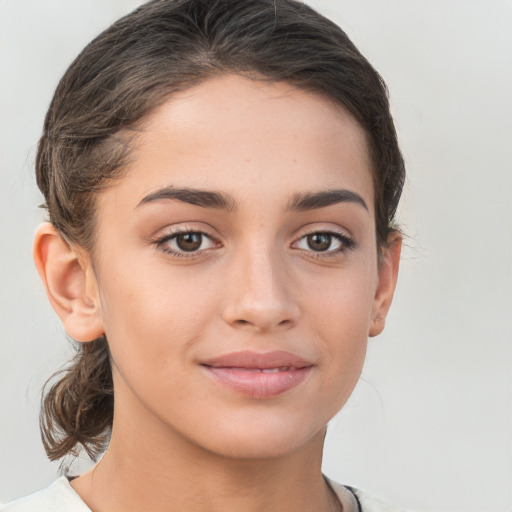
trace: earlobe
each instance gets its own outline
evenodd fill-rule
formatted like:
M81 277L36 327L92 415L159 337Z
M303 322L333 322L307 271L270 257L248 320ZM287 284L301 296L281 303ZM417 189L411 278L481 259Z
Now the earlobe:
M402 241L402 237L400 233L396 232L391 235L388 245L383 251L378 270L378 283L373 306L369 332L370 337L376 336L382 332L385 326L385 320L391 304L397 280L398 274Z
M37 230L35 235L33 253L36 267L46 289L49 300L62 322L67 333L74 339L82 342L91 341L104 334L96 282L88 257L70 246L61 236L51 223L45 222Z

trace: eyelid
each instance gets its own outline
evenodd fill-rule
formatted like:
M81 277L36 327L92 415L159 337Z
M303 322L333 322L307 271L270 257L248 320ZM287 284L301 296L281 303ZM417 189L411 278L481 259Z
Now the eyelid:
M331 226L327 227L316 226L304 229L294 240L294 241L291 245L292 247L308 236L316 234L328 234L341 242L342 246L337 249L329 249L325 251L315 251L312 249L305 249L297 247L298 250L314 254L317 257L322 257L322 255L326 257L336 255L355 248L358 245L352 235L347 233L345 230Z
M205 255L207 251L221 245L221 243L218 238L203 228L195 228L189 225L183 226L171 226L163 230L162 234L157 235L151 240L151 244L164 253L175 257L182 258L196 259ZM178 248L174 249L165 244L182 234L186 234L188 233L197 233L209 239L213 244L212 246L194 251L185 251Z

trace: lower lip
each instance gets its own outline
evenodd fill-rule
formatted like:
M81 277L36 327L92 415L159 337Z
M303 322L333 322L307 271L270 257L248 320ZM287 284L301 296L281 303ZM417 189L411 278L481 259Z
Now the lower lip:
M309 373L312 367L307 367L284 371L273 372L269 373L241 368L233 368L202 366L212 378L239 393L255 399L263 399L276 397L297 386L304 380Z

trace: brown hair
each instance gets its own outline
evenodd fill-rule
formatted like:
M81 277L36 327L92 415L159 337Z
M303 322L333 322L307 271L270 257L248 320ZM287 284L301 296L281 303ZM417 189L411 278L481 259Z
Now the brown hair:
M81 245L91 252L94 247L95 196L108 181L120 176L130 152L129 140L119 134L135 127L172 94L224 73L240 73L256 79L286 82L299 88L321 94L344 106L365 129L372 163L376 218L376 236L379 247L385 246L394 226L394 219L405 176L404 165L390 113L386 87L382 79L339 27L304 4L293 0L153 0L120 19L91 42L73 62L59 83L45 120L44 131L39 143L36 164L37 182L45 197L50 220L69 243ZM93 458L105 448L112 424L113 406L112 379L106 340L102 338L90 343L77 344L77 355L60 380L52 385L43 399L41 426L43 442L48 455L53 460L75 451L82 445Z

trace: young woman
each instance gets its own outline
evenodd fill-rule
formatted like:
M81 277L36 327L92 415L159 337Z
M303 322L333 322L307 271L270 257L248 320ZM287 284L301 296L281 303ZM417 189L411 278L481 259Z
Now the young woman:
M43 442L52 461L83 449L99 462L91 471L74 478L64 476L47 489L1 508L6 511L279 511L388 511L387 506L359 491L327 481L320 471L326 424L346 402L360 375L368 337L382 332L397 278L401 236L393 222L405 175L382 79L339 28L303 4L292 0L154 0L118 21L86 47L62 78L48 112L38 150L36 168L38 184L45 197L49 220L38 229L34 245L35 262L51 303L77 347L77 356L46 392L41 415Z

